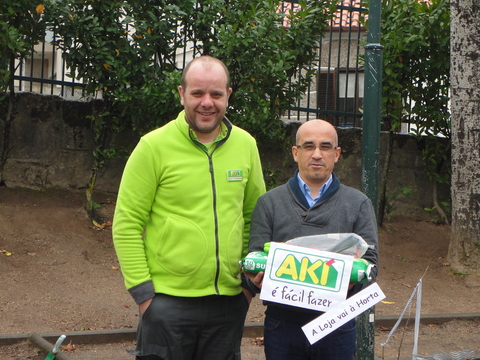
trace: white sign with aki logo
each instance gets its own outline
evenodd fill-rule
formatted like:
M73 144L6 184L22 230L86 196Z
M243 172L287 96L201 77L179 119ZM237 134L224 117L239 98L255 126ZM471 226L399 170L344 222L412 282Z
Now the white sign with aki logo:
M273 302L325 312L346 299L353 261L352 256L335 253L281 243L271 242L261 293L259 299Z

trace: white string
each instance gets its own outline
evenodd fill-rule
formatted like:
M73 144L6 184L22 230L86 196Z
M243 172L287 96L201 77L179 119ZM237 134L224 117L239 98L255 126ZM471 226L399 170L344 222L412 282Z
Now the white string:
M423 276L422 276L412 293L401 315L387 337L386 342L381 344L382 347L386 347L392 335L393 335L400 324L406 311L415 295L417 296L416 303L414 333L414 342L412 354L412 360L425 360L429 359L438 360L466 360L475 359L476 355L474 350L461 350L456 352L452 352L448 354L441 351L434 353L432 357L418 356L418 345L419 329L421 314L422 282Z
M386 347L391 337L394 333L400 324L407 309L409 307L412 300L415 295L420 284L420 281L414 289L402 313L394 326L387 337L385 343L381 343L382 348L383 347Z
M417 298L416 307L415 320L414 339L414 343L412 355L412 359L417 359L418 353L418 340L419 332L420 318L422 291L422 277L417 285Z

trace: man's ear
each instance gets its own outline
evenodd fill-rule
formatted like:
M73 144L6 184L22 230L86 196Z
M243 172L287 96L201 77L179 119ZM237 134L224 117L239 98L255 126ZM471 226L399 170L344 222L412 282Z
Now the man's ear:
M295 162L299 162L297 160L298 154L298 150L297 146L293 145L295 146L292 146L292 154Z
M335 163L337 163L341 154L341 149L342 148L338 147L336 149L335 159Z
M184 104L184 90L182 86L183 85L179 85L178 87L178 91L180 96L180 101L183 106Z

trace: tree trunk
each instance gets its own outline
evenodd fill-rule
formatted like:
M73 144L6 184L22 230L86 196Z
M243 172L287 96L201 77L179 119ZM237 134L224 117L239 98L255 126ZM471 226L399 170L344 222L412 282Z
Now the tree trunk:
M5 118L5 122L3 130L3 149L0 155L0 185L4 185L4 177L3 177L5 165L8 158L8 154L10 150L10 133L11 125L15 117L14 107L15 97L14 79L15 65L15 57L11 55L9 67L10 72L9 79L9 86L8 84L9 91L8 110Z
M452 234L448 256L454 268L459 271L471 271L480 270L480 132L480 43L478 39L478 31L480 27L477 0L451 0L451 106L452 140Z
M391 160L393 153L393 149L394 139L392 131L388 131L388 137L385 163L382 170L381 179L381 186L379 199L378 222L377 220L379 226L382 226L384 221L387 209L387 189L388 177L391 170L390 169Z

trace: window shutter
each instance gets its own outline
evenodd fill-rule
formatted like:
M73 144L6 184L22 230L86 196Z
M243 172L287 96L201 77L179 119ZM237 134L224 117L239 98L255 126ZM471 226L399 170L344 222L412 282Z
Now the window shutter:
M317 92L317 108L321 110L328 110L332 111L335 110L335 97L335 80L336 76L334 71L321 71L318 73ZM334 116L327 113L326 120L333 123L334 121Z

